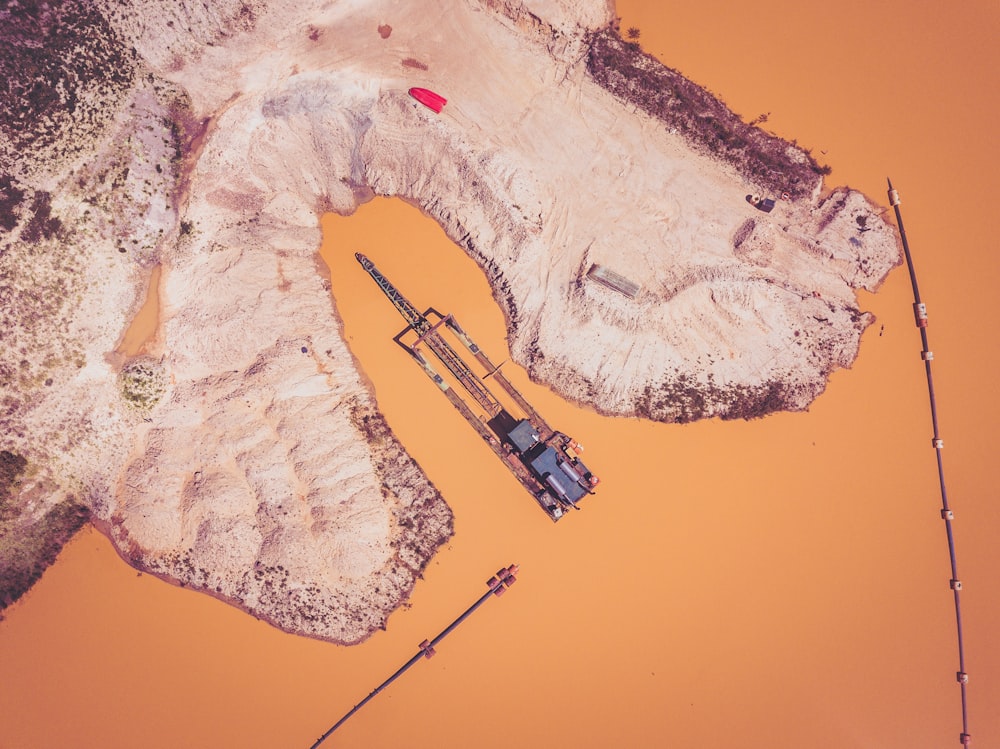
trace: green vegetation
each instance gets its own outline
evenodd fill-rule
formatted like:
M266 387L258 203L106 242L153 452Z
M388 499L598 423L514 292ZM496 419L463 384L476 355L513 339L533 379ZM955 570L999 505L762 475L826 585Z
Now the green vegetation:
M5 450L0 452L0 521L4 520L7 504L7 499L19 484L19 479L24 472L28 461L22 456Z
M124 367L119 378L120 388L123 399L132 407L141 410L149 410L159 401L166 389L166 378L160 364L150 359L139 359L131 362Z
M89 518L87 509L72 500L59 504L38 521L23 517L21 508L14 502L29 462L22 456L5 450L0 452L0 611L19 599L41 576L45 569L53 563L62 547Z
M680 134L697 149L730 163L748 180L775 194L786 192L793 198L805 197L811 193L823 175L830 174L830 167L818 164L808 152L755 126L767 121L767 115L762 115L746 124L719 99L641 50L636 42L625 42L610 28L591 35L587 69L597 83L618 97L633 104L663 122L665 126ZM638 37L638 29L629 29L626 33L630 40Z
M25 194L12 177L5 175L0 175L0 229L8 232L14 229L18 222L18 208Z
M0 161L22 158L30 165L34 159L76 155L115 117L117 102L133 82L137 58L131 47L122 43L112 27L94 4L60 0L46 2L3 3L4 20L0 32L4 52L0 57L0 79L5 83L0 89Z
M748 420L762 417L770 413L787 409L791 393L786 385L778 381L771 381L760 386L733 385L725 387L718 387L710 374L705 382L697 381L685 374L681 374L674 380L665 380L658 386L647 386L636 403L636 414L640 417L662 422L687 423L716 414L723 420L743 419Z

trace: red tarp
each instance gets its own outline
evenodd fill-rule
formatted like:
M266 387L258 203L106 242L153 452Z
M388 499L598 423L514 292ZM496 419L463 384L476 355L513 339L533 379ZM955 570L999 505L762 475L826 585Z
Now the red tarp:
M409 94L418 101L434 111L438 114L447 102L445 98L427 89L414 87L409 89Z

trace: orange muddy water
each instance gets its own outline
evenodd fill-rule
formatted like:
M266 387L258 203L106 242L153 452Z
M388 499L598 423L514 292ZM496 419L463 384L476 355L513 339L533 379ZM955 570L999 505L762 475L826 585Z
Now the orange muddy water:
M495 361L505 358L503 321L479 270L432 222L399 201L377 200L350 218L325 218L327 258L346 337L373 383L388 422L455 509L455 538L431 563L407 607L366 643L349 649L284 634L212 599L171 586L126 567L96 531L84 530L0 627L0 747L305 747L473 601L496 568L517 561L523 570L511 592L487 605L329 739L330 747L874 747L903 748L957 745L961 729L954 616L919 342L905 270L894 271L878 296L862 295L862 307L877 314L853 370L838 372L809 412L747 422L674 426L600 417L563 402L508 363L504 370L553 425L580 439L602 487L579 511L554 526L391 339L403 322L353 258L354 251L366 252L415 304L454 313ZM994 376L1000 357L992 332L1000 270L992 230L1000 60L993 44L1000 30L997 4L737 2L657 3L619 2L623 30L635 25L644 48L720 95L747 120L770 112L767 128L807 146L834 169L829 184L850 184L885 204L885 175L897 186L931 324L929 328L963 589L973 745L1000 745L1000 605L995 594L1000 557L995 433L1000 407Z
M162 270L162 265L155 265L150 273L145 300L127 328L117 349L118 353L126 357L135 356L141 352L147 343L151 341L157 330L159 323L159 286Z

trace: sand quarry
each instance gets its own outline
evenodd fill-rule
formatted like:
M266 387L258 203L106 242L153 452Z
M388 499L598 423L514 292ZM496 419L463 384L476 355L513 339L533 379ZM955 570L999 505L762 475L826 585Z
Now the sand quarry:
M317 256L322 212L349 213L374 194L401 197L422 207L482 268L506 317L513 359L567 399L608 414L681 422L710 417L737 418L805 408L824 388L831 371L852 365L870 316L857 310L856 289L875 290L900 257L894 233L872 202L854 191L826 189L818 176L765 214L745 199L764 188L678 130L598 84L587 71L590 34L613 24L613 9L606 2L465 0L290 2L157 3L137 1L72 14L80 39L57 101L34 102L36 128L3 130L4 234L0 267L6 344L3 359L4 451L10 458L8 531L42 528L61 507L83 507L134 566L226 600L286 630L346 644L367 638L406 599L419 573L453 530L449 507L386 426L345 342ZM115 353L156 264L161 265L159 329L140 355ZM449 100L439 115L407 96L411 85L434 89ZM627 295L592 280L595 265L634 283ZM805 163L807 156L788 144L786 157Z

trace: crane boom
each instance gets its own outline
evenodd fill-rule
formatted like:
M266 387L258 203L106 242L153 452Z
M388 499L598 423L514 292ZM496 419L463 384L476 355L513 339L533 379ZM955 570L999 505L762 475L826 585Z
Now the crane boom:
M492 417L503 411L503 406L452 347L437 331L438 326L433 324L409 302L377 268L371 260L360 252L355 255L360 264L371 276L414 331L419 335L418 342L410 351L417 359L423 359L415 349L420 342L425 342L428 347L477 402Z
M373 262L359 251L355 256L365 271L369 273L410 326L420 334L424 333L429 326L429 322L393 285L376 267Z

